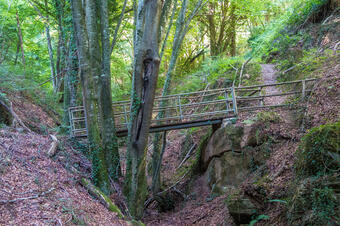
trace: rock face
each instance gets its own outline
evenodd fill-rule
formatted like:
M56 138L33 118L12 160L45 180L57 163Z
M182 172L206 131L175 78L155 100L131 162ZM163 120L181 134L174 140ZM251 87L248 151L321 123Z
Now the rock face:
M203 154L203 164L207 170L205 174L208 185L212 188L213 192L220 194L224 193L229 187L237 186L242 183L250 172L254 162L264 162L260 155L258 155L254 147L260 144L264 140L259 131L256 124L249 125L241 126L228 125L225 127L219 129L212 135Z
M232 191L242 183L251 173L254 168L254 165L262 165L265 161L264 155L257 150L261 150L257 147L265 142L265 138L261 132L261 128L258 123L252 123L254 124L237 126L233 125L227 125L215 131L208 142L206 149L202 154L203 164L206 170L205 173L205 181L211 189L212 193L217 194L224 194ZM247 224L251 221L252 217L257 211L257 207L247 197L242 194L237 195L233 194L228 198L227 203L229 211L237 224Z

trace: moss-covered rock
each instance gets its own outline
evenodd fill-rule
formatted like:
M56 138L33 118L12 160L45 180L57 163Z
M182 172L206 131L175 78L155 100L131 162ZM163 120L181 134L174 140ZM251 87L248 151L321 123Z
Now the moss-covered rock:
M302 177L305 176L310 176L323 175L335 172L339 170L340 162L340 156L339 152L340 148L340 122L337 122L333 124L328 124L319 126L312 129L302 138L302 141L296 154L297 160L295 166L295 170L297 174Z
M267 156L264 153L257 151L257 146L264 141L262 133L258 132L259 127L257 123L240 126L228 125L217 130L211 137L203 154L203 164L206 168L205 177L207 183L212 190L213 193L219 194L223 194L230 188L240 185L254 169L261 165L265 162Z

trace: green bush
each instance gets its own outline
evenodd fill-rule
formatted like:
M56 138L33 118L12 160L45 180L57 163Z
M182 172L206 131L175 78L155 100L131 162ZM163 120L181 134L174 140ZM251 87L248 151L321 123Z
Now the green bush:
M328 124L319 126L312 129L303 137L300 145L298 150L296 154L297 158L295 165L295 170L298 176L314 176L323 175L335 172L339 169L339 163L340 157L339 153L340 145L340 122L337 122L333 124Z
M290 225L313 225L317 226L322 225L338 225L339 217L337 214L337 210L339 203L335 192L330 188L324 185L329 178L312 178L308 178L300 182L299 186L294 190L294 194L288 202L288 208L287 217Z
M272 53L279 53L285 55L287 49L299 41L301 37L300 35L295 35L296 32L305 22L312 14L319 11L322 6L328 2L328 0L298 0L294 1L291 1L290 6L287 8L286 12L274 21L264 30L259 29L254 32L251 37L248 41L252 49L253 55L260 56L268 57Z

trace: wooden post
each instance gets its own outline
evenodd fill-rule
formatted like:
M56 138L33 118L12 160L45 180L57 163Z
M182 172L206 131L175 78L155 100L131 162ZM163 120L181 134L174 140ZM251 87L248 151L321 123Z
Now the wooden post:
M226 110L227 110L226 114L228 114L230 106L229 108L228 92L228 89L225 90L226 105Z
M234 85L231 89L232 97L233 104L233 108L235 116L236 116L238 115L237 104L235 92L235 90Z

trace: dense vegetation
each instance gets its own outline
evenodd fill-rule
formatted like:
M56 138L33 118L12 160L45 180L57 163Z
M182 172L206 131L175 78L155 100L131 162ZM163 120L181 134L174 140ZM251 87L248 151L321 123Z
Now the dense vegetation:
M339 34L336 23L328 25L326 20L340 11L336 0L193 0L138 1L76 0L0 0L0 103L8 108L10 104L8 97L19 95L28 98L45 109L57 122L58 127L48 129L61 135L67 135L70 131L68 108L83 105L87 115L88 142L84 151L92 163L92 182L104 193L97 193L103 196L113 194L111 183L119 181L122 175L118 145L119 141L128 147L124 191L131 217L139 220L143 215L145 200L149 194L167 209L167 204L159 194L162 190L160 169L167 139L167 133L154 135L152 160L146 158L146 150L150 141L148 136L151 114L155 96L233 86L255 85L261 83L261 63L273 62L281 72L278 81L288 81L312 77L327 60L336 58L334 50L321 47L323 32ZM299 176L290 189L295 195L287 201L291 204L286 218L293 224L297 222L299 212L305 208L313 211L305 222L316 225L339 221L334 210L337 200L332 189L324 184L331 179L338 166L338 153L339 122L313 128L303 137L296 158L295 173ZM130 99L132 100L128 139L118 140L115 133L115 125L112 109L112 102ZM205 148L210 132L202 140L196 159L191 164L193 174L198 174L201 170L199 165L201 150ZM258 122L275 123L281 121L266 111L257 115ZM11 115L0 107L0 128L10 124ZM148 188L146 171L149 167L153 185ZM322 31L316 30L313 24L318 24ZM186 132L191 136L195 129ZM159 118L165 113L160 111ZM157 107L164 107L164 102Z

